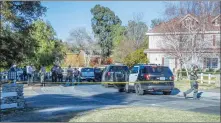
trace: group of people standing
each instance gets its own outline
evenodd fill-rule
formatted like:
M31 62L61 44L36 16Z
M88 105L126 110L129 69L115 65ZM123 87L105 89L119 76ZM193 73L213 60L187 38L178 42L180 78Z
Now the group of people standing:
M36 68L33 64L31 65L24 66L23 71L23 75L22 77L25 82L26 80L28 85L32 84L34 80L37 76L36 74L38 74L40 78L40 81L43 87L45 84L45 80L47 76L46 74L46 72L47 74L45 65L41 65L41 67L38 73ZM55 65L51 68L52 78L52 82L63 82L63 74L64 70L59 65ZM67 70L67 75L65 81L68 82L72 82L74 81L79 82L79 77L80 73L78 69L72 69L70 65L69 66ZM15 69L15 65L14 64L11 68L11 69Z
M63 74L62 73L64 72L62 68L60 67L62 66L55 65L51 68L52 78L52 82L58 82L56 81L62 82L63 80Z
M55 65L51 68L52 78L52 82L63 82L63 74L61 74L65 71L59 66ZM72 82L74 81L79 82L79 78L80 72L77 68L72 69L70 65L69 66L67 70L67 75L65 81L68 82Z

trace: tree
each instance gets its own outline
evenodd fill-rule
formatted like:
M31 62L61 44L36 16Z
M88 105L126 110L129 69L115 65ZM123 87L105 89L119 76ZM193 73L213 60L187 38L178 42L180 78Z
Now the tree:
M123 32L119 33L122 35L117 35L120 37L118 42L120 43L114 48L113 58L114 57L114 62L123 62L125 57L129 55L131 53L141 48L148 48L148 38L145 33L147 30L148 29L146 23L142 21L143 15L141 14L136 14L135 16L134 14L134 19L128 22L128 26L125 27L125 30L121 30ZM122 28L123 27L118 26L118 28ZM117 29L119 30L121 29Z
M129 21L128 23L126 35L127 40L129 40L131 45L133 45L133 50L136 50L143 46L144 42L145 44L146 35L145 33L147 32L148 28L146 24L142 21L143 15L142 13L138 14L135 14L132 21Z
M64 45L63 46L62 42L55 38L56 34L53 28L50 24L49 22L45 22L41 20L36 20L31 26L30 34L31 36L36 42L38 46L35 50L35 54L29 59L27 60L32 63L39 67L43 64L46 65L51 65L56 62L59 65L64 56L65 49L63 49Z
M146 54L144 53L144 49L139 49L126 56L123 62L128 66L131 67L135 65L135 64L142 63L148 63L148 60Z
M0 2L1 8L1 13L2 25L4 26L6 25L11 26L11 29L20 30L24 30L30 27L28 26L33 23L32 22L38 19L46 12L46 8L42 6L40 1L2 1Z
M126 31L126 27L124 26L122 26L120 24L114 25L113 24L111 31L112 29L111 34L113 38L113 44L114 48L117 47L124 38Z
M205 33L209 26L210 22L208 21L210 17L216 13L220 10L220 4L219 2L207 1L187 1L183 2L183 1L178 4L169 4L166 8L165 13L166 17L166 20L171 20L168 22L164 23L160 25L161 31L165 33L164 34L161 41L158 42L160 49L164 49L166 54L175 58L179 59L180 63L180 67L184 66L186 70L188 76L187 68L188 62L196 64L200 63L197 61L202 61L202 57L205 56L205 52L207 52L208 48L208 46L211 46L210 41L205 39L206 36ZM179 20L183 17L187 15L194 19L189 19L189 21L185 21L180 22Z
M151 20L151 26L149 27L153 28L163 22L163 20L158 18Z
M1 60L0 67L9 67L11 64L16 63L20 63L25 59L30 56L32 56L37 46L36 42L32 38L29 34L30 26L34 20L38 19L39 18L45 13L46 9L46 8L41 5L41 2L37 1L30 1L32 2L24 1L2 1L0 2L1 10L1 22L0 47L1 45L0 52L0 58Z
M96 40L97 39L94 39L92 35L88 33L86 29L84 28L77 28L73 30L72 30L69 37L69 41L72 42L73 46L75 47L74 49L79 51L82 50L85 52L85 66L89 66L91 58L94 54L100 54L100 50L99 50L100 48L96 45L98 44Z
M1 30L0 43L1 48L0 49L0 60L1 58L0 67L8 68L6 67L8 67L15 63L20 63L25 59L30 56L34 55L34 51L37 46L37 43L29 36L25 36L19 32L13 32L9 29L7 28Z
M112 28L110 28L114 25L121 24L121 21L118 16L115 15L114 12L109 9L109 8L101 6L102 5L95 5L95 7L91 9L91 14L92 12L93 18L91 19L92 27L93 31L96 37L98 38L100 47L101 47L101 54L103 58L106 58L110 56L112 52L113 48L113 38L111 34Z

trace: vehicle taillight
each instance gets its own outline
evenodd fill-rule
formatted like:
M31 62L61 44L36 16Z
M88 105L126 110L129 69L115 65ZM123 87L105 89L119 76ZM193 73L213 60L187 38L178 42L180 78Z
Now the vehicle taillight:
M174 78L176 77L172 76L171 75L170 80L174 80Z
M106 74L109 76L112 74L109 72Z
M150 80L150 75L146 74L143 76L147 79L145 80Z

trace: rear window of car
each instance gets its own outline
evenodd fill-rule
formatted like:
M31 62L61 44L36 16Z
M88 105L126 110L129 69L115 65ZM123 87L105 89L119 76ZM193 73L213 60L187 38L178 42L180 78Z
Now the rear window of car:
M169 67L161 66L147 66L147 68L146 66L144 70L143 68L143 73L145 73L152 74L150 73L155 74L163 74L172 75L172 72Z
M126 66L110 66L109 71L110 72L116 72L125 71L123 72L128 71L129 71L128 67Z
M97 72L101 72L101 69L96 69L93 71Z
M83 68L82 67L81 72L94 72L94 69L92 68Z

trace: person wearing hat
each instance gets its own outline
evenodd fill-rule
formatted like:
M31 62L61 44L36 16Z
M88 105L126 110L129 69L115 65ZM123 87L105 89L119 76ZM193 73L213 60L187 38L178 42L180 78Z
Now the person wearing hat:
M192 92L193 92L193 99L199 99L197 98L198 90L198 85L197 81L198 77L197 74L198 66L196 65L192 65L192 68L189 76L190 76L189 80L190 78L190 82L191 88L186 91L183 93L185 98L188 98L186 97L187 95L188 94Z

